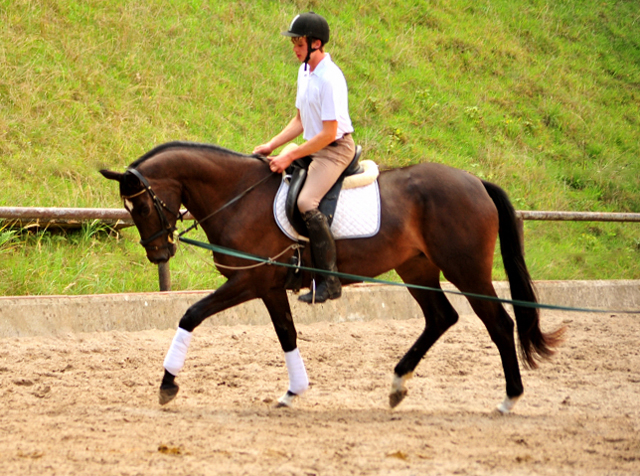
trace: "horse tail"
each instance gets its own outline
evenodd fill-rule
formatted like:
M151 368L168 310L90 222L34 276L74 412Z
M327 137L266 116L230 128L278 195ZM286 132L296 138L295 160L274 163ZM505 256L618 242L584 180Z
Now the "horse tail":
M532 280L526 265L520 239L520 233L517 226L516 212L504 190L498 186L483 180L483 185L497 208L499 217L499 237L503 262L509 283L513 300L538 303ZM539 309L534 307L526 307L513 305L520 345L520 354L525 366L532 368L537 368L537 360L545 359L551 357L554 352L553 348L561 343L565 328L563 327L549 333L543 333L540 328L539 315Z

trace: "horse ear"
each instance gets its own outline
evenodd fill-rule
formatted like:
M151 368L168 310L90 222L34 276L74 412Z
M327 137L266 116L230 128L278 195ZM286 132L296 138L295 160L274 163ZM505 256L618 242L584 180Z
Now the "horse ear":
M128 171L122 174L121 181L121 185L131 191L135 191L140 190L143 186L139 178L131 172Z
M106 170L107 169L103 169L99 171L104 177L110 180L114 180L120 182L121 182L124 175L125 174L117 172Z

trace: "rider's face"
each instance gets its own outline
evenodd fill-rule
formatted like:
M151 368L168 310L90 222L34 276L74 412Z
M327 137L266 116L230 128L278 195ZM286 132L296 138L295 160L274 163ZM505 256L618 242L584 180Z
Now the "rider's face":
M299 62L303 62L305 59L308 51L307 48L307 41L305 37L295 37L291 39L293 46L293 50Z
M307 55L308 51L307 42L307 38L303 37L295 37L291 39L294 53L299 61L300 62L304 61ZM321 47L321 41L316 39L312 46L318 49L322 48ZM312 55L316 52L314 51Z

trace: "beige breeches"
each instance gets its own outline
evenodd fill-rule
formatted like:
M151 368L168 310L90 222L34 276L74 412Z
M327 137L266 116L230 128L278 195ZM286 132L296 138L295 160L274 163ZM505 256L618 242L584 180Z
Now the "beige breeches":
M355 152L355 144L351 135L347 135L336 142L335 146L330 145L312 155L313 159L309 167L307 177L298 199L298 206L301 213L318 208L320 201L336 182L339 177L353 159ZM291 143L288 147L294 146Z

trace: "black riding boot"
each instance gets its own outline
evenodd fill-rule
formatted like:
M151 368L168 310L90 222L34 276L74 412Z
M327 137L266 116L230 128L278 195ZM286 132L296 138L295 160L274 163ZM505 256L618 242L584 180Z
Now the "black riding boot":
M302 216L309 232L310 245L314 263L317 268L330 271L337 271L336 262L336 249L335 242L325 215L317 209L313 209L303 214ZM320 303L324 302L328 299L335 299L341 297L341 284L339 280L336 276L330 275L321 277L315 291L315 299L313 289L308 293L299 297L300 301L311 303L315 302Z

